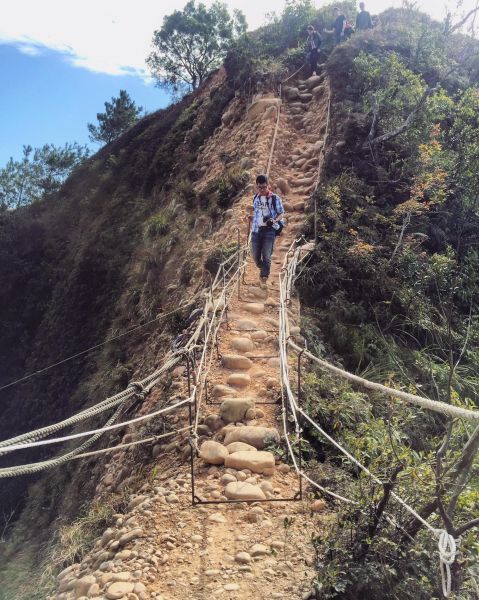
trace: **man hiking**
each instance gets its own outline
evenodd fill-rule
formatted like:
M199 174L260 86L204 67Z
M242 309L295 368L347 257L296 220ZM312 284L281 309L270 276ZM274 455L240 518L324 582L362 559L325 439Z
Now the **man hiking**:
M275 238L278 231L282 229L281 216L284 216L284 209L280 198L269 190L268 180L266 175L257 175L256 180L257 192L253 199L253 213L251 241L251 252L256 265L260 270L260 283L261 287L266 287L267 281L270 274L271 260Z
M312 24L310 24L307 28L308 35L305 46L306 54L310 67L310 74L311 76L316 74L318 68L317 64L319 55L319 51L321 43L321 37Z
M359 5L360 11L356 18L356 31L365 31L373 27L372 20L369 12L365 10L365 3L361 1Z
M335 40L337 44L341 43L344 38L344 31L346 24L346 18L344 14L342 14L339 8L335 6L334 11L334 21L331 25L331 29L327 30L325 29L324 31L329 34L334 34Z

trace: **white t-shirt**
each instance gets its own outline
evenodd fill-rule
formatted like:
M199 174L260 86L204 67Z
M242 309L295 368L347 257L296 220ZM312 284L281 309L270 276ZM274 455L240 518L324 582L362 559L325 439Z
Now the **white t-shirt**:
M260 217L258 224L260 226L265 226L268 219L272 218L272 213L270 209L271 201L268 203L268 198L265 196L260 196L256 199L259 200L259 208L261 212Z

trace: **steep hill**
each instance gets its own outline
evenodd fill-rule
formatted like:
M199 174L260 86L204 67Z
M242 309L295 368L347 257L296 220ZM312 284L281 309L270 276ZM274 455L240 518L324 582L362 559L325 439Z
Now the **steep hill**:
M477 44L465 36L448 37L438 24L412 9L383 13L380 27L324 53L320 75L304 81L299 73L282 86L283 105L279 116L278 84L301 66L302 54L295 48L311 13L287 14L233 49L224 64L198 92L163 111L148 116L76 171L55 198L0 216L0 259L6 268L0 295L0 381L6 384L31 373L27 380L0 390L4 410L0 430L2 439L61 420L119 391L156 369L171 349L180 347L192 332L219 264L244 243L255 175L268 169L271 147L273 187L285 202L288 224L276 247L272 283L267 292L257 287L257 270L248 258L240 292L228 299L229 320L249 327L222 327L218 334L218 353L242 355L235 366L215 356L205 389L220 398L222 393L251 402L235 425L282 430L276 332L280 290L276 283L286 251L299 233L317 240L316 248L296 275L300 298L294 298L289 312L312 350L369 379L464 408L477 406L477 255L475 248L479 227L475 175L479 148ZM352 466L306 422L301 456L316 484L354 500L351 509L305 483L303 502L282 502L299 484L283 437L266 447L262 469L212 467L194 459L195 490L200 501L224 499L228 485L247 482L265 503L191 507L190 444L185 430L173 438L79 459L42 475L2 480L0 499L6 522L1 553L2 600L45 598L48 589L56 600L179 598L203 598L212 594L235 598L440 598L435 540L405 512L391 505L391 487L456 537L477 506L477 473L460 452L477 442L471 424L392 404L374 393L367 393L308 364L300 398L312 416L385 482L381 487ZM189 393L183 366L164 376L143 402L130 402L121 421L177 403ZM107 433L93 451L189 427L187 410ZM457 598L473 598L477 548L470 528L464 530L460 559L452 567ZM201 407L198 444L212 439L227 445L223 401ZM440 499L453 500L440 471L437 447L447 448L445 470L461 477L461 501L454 501L448 523L441 522ZM47 446L0 457L2 467L56 456L58 449ZM34 372L88 348L92 349L45 372ZM314 15L318 23L329 21L331 6ZM29 573L45 572L40 589ZM104 423L98 418L88 422L92 429ZM238 378L237 364L248 366ZM77 446L72 440L59 453Z

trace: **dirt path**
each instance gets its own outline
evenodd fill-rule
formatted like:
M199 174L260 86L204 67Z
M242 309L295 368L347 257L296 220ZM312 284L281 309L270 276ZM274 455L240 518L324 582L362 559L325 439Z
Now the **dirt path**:
M260 287L258 270L249 257L239 298L234 294L228 307L229 327L223 325L217 337L222 358L215 360L209 376L209 396L213 404L201 406L200 449L207 443L229 456L240 455L247 463L251 455L256 455L251 467L215 465L199 459L195 460L195 495L204 502L246 497L251 501L241 503L192 505L189 463L177 459L174 443L165 443L154 476L131 501L126 515L118 515L114 528L106 531L89 557L60 577L58 600L116 600L186 600L206 600L212 597L241 600L309 598L315 571L314 551L311 539L321 531L325 515L313 513L311 496L305 486L302 501L289 501L299 490L298 476L288 465L280 460L280 445L263 444L268 435L254 436L259 432L281 433L279 361L277 336L279 293L278 277L285 252L302 226L304 207L316 182L319 154L326 110L326 93L310 94L311 84L300 89L301 97L283 106L270 178L285 206L288 224L276 242L270 279L266 290ZM252 157L259 166L266 163L275 123L274 119L262 119L262 129ZM231 227L242 224L242 216L251 210L252 193L248 193L234 208ZM227 441L232 432L234 437L250 446L249 451L235 452ZM244 409L240 418L226 418L225 399L232 399L232 411ZM181 368L177 375L179 392L187 386ZM292 302L290 313L293 321L299 307ZM187 425L187 421L176 418L175 427ZM221 413L221 430L215 426ZM223 427L225 419L231 424Z
M249 483L275 502L204 505L191 508L189 474L186 468L180 475L180 480L187 482L176 491L179 503L158 514L157 523L161 524L160 535L168 546L168 558L160 576L149 588L150 593L166 600L192 598L201 600L214 596L239 599L294 598L308 597L314 575L314 561L311 534L322 522L311 510L311 501L295 502L276 502L281 498L292 498L299 489L298 477L288 466L277 461L273 471L260 474L247 469L226 469L222 466L205 465L195 469L196 495L203 500L225 499L226 484L236 481ZM280 397L279 365L277 337L279 288L278 277L285 253L302 225L304 205L315 182L317 171L317 160L314 145L319 135L298 131L293 119L295 114L310 116L310 123L325 113L318 115L318 106L304 101L283 107L271 178L273 183L283 180L276 188L287 208L288 225L277 241L267 290L261 289L258 279L258 270L249 257L239 300L235 292L229 307L230 330L223 326L218 337L220 353L224 356L214 366L209 378L210 397L215 404L210 406L210 414L218 413L223 395L254 399L254 408L247 413L244 422L247 427L281 428L279 421L280 406L276 403ZM251 362L250 368L235 369L234 364L237 356L247 356ZM245 197L235 210L249 212L251 197ZM298 309L292 305L293 314Z

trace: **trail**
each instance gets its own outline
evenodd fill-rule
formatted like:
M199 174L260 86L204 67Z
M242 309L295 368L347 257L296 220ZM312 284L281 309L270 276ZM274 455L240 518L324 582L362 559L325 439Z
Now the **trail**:
M115 526L106 532L86 560L60 575L56 600L70 600L79 598L141 600L152 598L167 600L205 600L211 597L246 600L309 598L315 571L315 559L311 537L320 534L329 515L312 511L312 497L303 483L303 500L290 501L299 491L298 477L288 464L281 462L278 448L265 447L275 453L273 465L256 474L250 469L215 466L195 459L194 476L195 494L200 501L226 501L225 488L230 483L267 502L192 505L190 465L175 452L177 445L167 440L152 478L131 501L126 515L118 515ZM226 431L256 428L281 429L281 389L279 372L278 337L279 274L285 253L303 226L305 206L317 181L318 161L327 110L326 86L314 98L309 89L321 79L316 77L313 83L300 84L300 98L283 104L271 169L270 178L286 209L287 225L276 241L270 278L266 290L259 287L259 271L249 257L239 295L234 293L228 307L228 322L221 326L217 340L221 358L215 358L208 378L209 404L202 404L198 446L207 440L223 441L224 430L215 430L215 424L224 398L249 399L249 411ZM257 173L266 168L277 113L262 119L253 158ZM244 215L251 213L252 193L248 192L233 208L231 226L240 225L245 233ZM183 369L176 369L178 391L186 390L186 378ZM299 325L299 306L293 298L289 311L292 321ZM176 427L189 425L185 416L177 419ZM299 335L299 327L291 332Z

